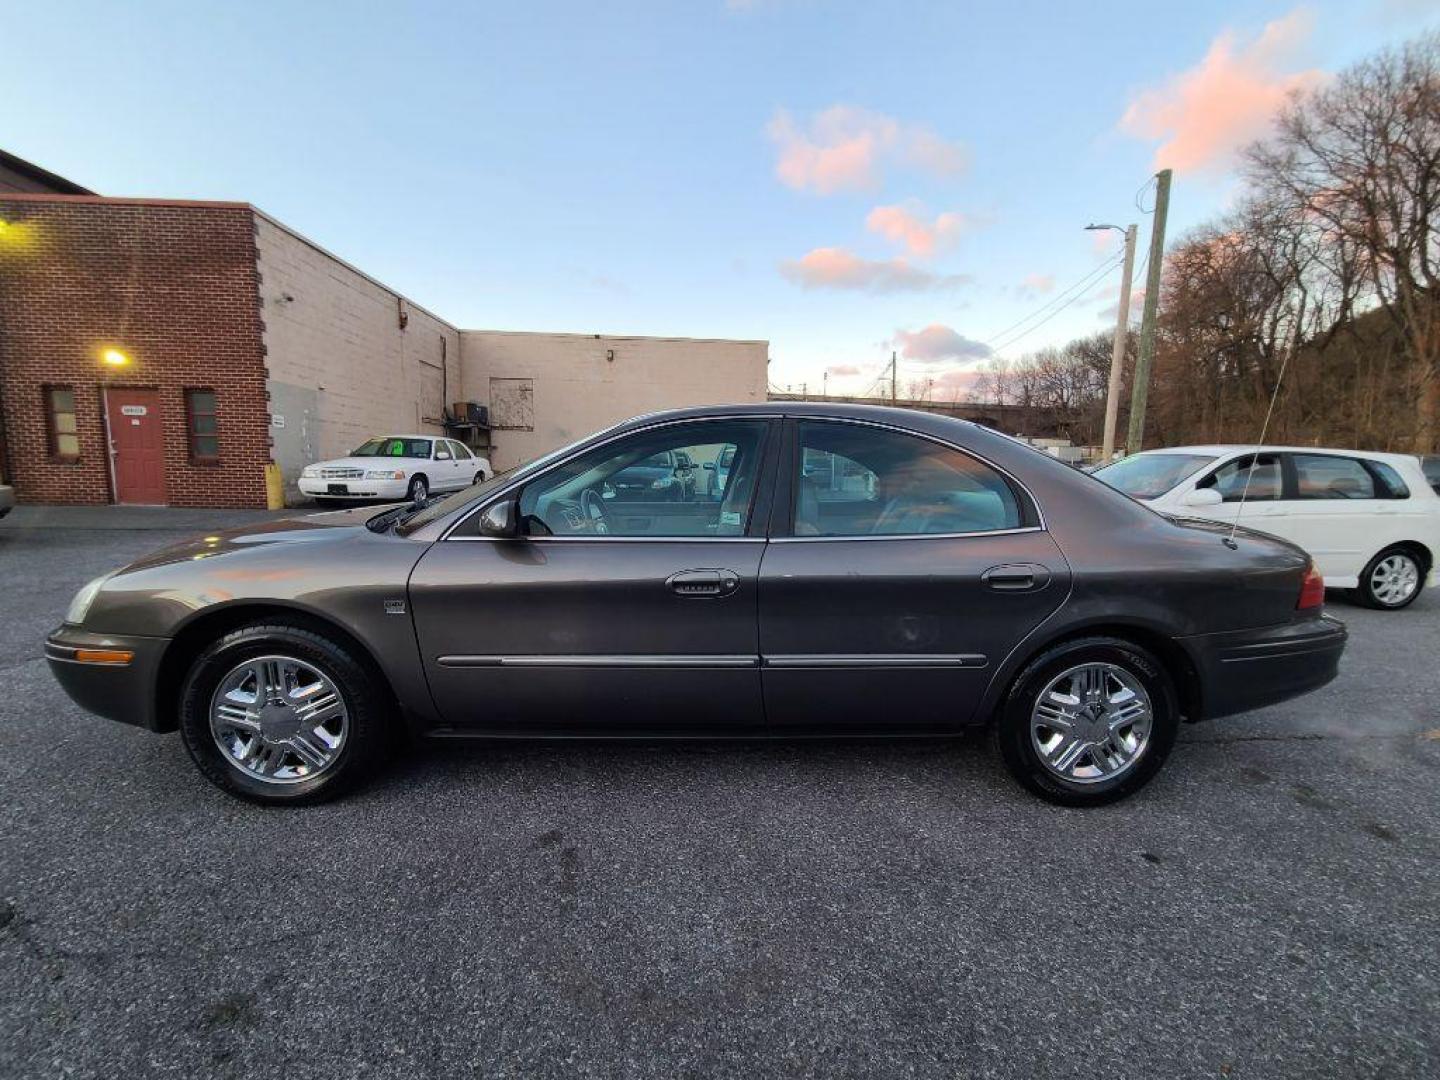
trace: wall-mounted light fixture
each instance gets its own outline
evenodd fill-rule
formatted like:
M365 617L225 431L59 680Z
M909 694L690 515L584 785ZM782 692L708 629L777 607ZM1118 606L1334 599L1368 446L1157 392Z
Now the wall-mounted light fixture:
M132 360L128 354L115 347L108 347L101 350L101 363L108 368L119 369L131 366Z

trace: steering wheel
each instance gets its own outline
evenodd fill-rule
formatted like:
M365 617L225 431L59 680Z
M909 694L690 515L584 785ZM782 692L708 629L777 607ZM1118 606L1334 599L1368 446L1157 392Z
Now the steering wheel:
M601 496L594 488L586 488L581 495L581 508L592 532L599 535L608 535L608 524Z

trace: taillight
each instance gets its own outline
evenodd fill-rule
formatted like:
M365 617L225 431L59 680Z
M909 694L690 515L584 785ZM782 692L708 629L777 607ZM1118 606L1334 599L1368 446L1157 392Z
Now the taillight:
M1307 610L1323 607L1324 601L1324 579L1312 562L1307 562L1296 607L1297 610Z

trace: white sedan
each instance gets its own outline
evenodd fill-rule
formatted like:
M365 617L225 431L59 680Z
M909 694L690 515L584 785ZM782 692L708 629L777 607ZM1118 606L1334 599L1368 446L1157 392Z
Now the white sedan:
M494 473L488 459L474 454L458 440L427 435L391 435L368 440L346 457L317 463L303 468L298 484L302 493L316 500L343 499L423 500L432 492L456 491L489 478Z
M1328 588L1355 589L1359 599L1369 606L1391 610L1408 606L1426 585L1437 584L1437 557L1440 553L1440 497L1427 481L1418 457L1411 455L1312 448L1210 445L1181 447L1141 452L1093 471L1094 476L1163 513L1240 524L1291 540L1310 553Z

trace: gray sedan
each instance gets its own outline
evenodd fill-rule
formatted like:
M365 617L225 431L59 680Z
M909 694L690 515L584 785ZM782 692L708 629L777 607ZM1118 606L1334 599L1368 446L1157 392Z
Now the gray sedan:
M1223 716L1314 690L1336 675L1345 627L1323 613L1323 583L1302 550L1264 534L1163 517L1090 477L998 433L948 417L863 406L777 403L692 409L634 419L437 502L322 514L209 536L155 554L85 586L45 648L55 675L76 702L100 715L158 732L179 731L200 771L228 792L263 803L310 803L350 789L379 764L396 734L438 739L942 736L989 725L1009 770L1039 796L1067 805L1103 804L1137 791L1162 767L1181 723ZM612 478L661 454L724 477L686 500L617 491Z

